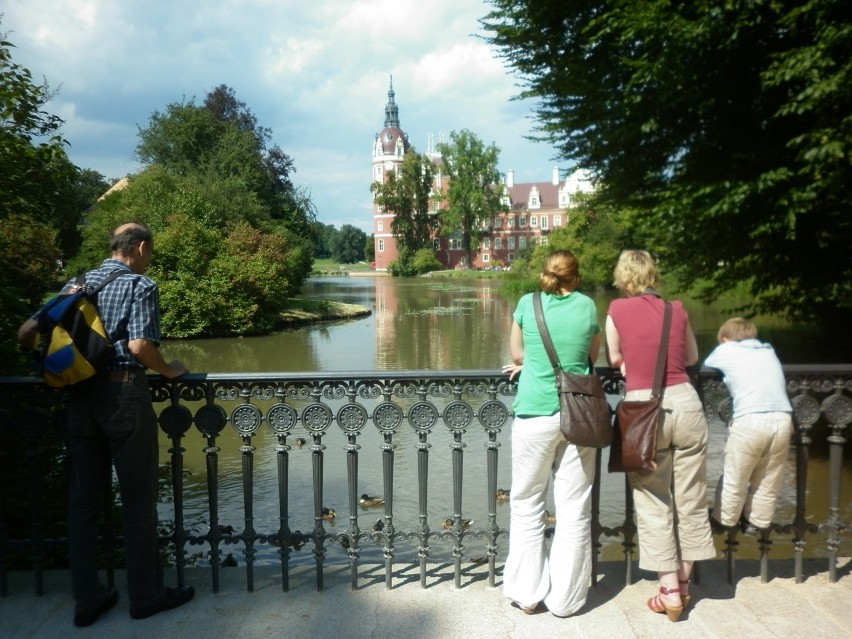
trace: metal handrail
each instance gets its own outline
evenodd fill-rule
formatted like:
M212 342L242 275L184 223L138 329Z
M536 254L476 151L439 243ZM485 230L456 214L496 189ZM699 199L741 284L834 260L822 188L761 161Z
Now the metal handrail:
M511 404L516 388L501 371L457 370L453 371L361 371L349 372L190 374L172 381L153 374L149 378L161 428L168 438L174 530L163 537L181 584L195 546L210 562L213 591L219 590L224 548L242 548L248 590L252 590L258 554L276 548L284 592L289 589L289 571L298 548L308 544L316 569L316 588L321 591L330 545L342 545L349 560L352 587L357 588L362 554L377 549L382 552L386 586L390 588L400 546L415 546L422 587L427 585L428 565L435 553L433 541L450 544L457 588L461 586L463 559L488 561L490 586L494 586L500 542L508 536L508 528L499 526L496 498L501 442L512 418ZM851 526L841 520L840 491L845 428L852 418L852 365L793 365L784 367L796 425L796 510L792 521L775 523L760 536L761 577L766 581L773 535L793 535L796 581L802 582L805 551L814 534L823 537L819 551L827 556L830 579L835 582L838 551ZM6 596L6 573L11 559L24 560L35 573L37 592L42 588L41 574L49 554L66 543L61 536L47 537L41 507L44 470L52 461L43 447L46 440L62 440L64 393L50 389L31 377L0 377L4 400L0 415L0 470L7 466L4 461L25 453L30 526L25 530L11 529L8 493L13 478L3 474L0 486L0 595ZM193 428L204 438L207 531L196 533L186 526L185 446ZM243 523L241 528L220 522L220 447L229 424L239 439ZM625 518L619 525L604 526L600 516L601 456L599 451L592 509L593 562L598 563L603 540L620 540L631 584L636 532L631 494L625 481ZM328 440L339 435L341 430L346 467L347 523L343 533L331 531L323 515ZM298 434L306 436L311 457L312 529L305 533L290 528L291 459ZM383 496L381 527L364 525L358 501L363 441L378 436L375 447L380 453ZM258 445L275 452L278 530L255 530L254 497ZM417 521L399 521L394 496L398 442L412 434L417 476ZM484 490L485 521L467 526L464 484L464 457L478 452L464 450L475 440L485 446L485 476L474 478ZM816 438L829 449L828 510L825 514L806 511L808 456ZM443 459L431 446L446 439L451 467L449 479L453 506L449 524L429 513L429 499L434 491L429 463ZM702 368L693 374L709 420L729 420L731 403L717 371ZM734 581L739 531L732 529L723 533L729 581ZM621 391L622 378L615 369L597 368L613 405ZM472 557L464 546L468 541L484 543L485 557ZM109 525L104 534L105 545L111 552L116 545Z

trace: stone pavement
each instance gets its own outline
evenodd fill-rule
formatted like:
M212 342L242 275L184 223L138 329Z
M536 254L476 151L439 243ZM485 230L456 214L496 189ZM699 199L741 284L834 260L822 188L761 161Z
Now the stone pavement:
M254 592L246 592L246 575L242 567L223 569L219 594L212 593L210 569L188 568L186 581L197 589L194 601L180 608L143 620L132 620L128 613L123 571L115 573L121 596L118 605L87 629L72 626L73 608L67 571L46 572L44 596L34 595L34 573L11 573L8 598L0 599L0 638L79 639L107 637L111 639L234 638L277 637L363 639L378 637L492 639L548 639L552 637L618 639L634 637L652 639L814 638L829 639L852 637L852 559L844 558L838 565L838 582L828 582L826 560L807 560L804 584L795 584L791 560L770 563L770 583L760 584L758 561L738 561L736 585L727 585L724 561L702 562L700 572L701 583L692 587L693 604L677 624L669 622L664 615L650 613L644 601L656 592L652 574L636 570L637 583L625 587L624 566L617 562L604 562L599 565L598 585L590 589L586 606L576 616L561 620L546 612L527 617L501 596L499 572L496 589L488 586L486 566L477 563L463 566L462 588L456 589L451 564L431 566L426 590L421 588L417 566L397 565L392 589L386 589L383 565L362 565L358 589L352 590L347 566L326 566L323 592L316 591L314 567L298 567L291 572L289 592L282 592L280 570L271 566L255 568ZM167 575L167 583L175 585L174 572Z

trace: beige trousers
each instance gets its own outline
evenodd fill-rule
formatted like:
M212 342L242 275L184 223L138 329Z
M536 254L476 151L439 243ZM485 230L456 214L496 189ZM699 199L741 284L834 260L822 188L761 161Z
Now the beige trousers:
M735 526L742 515L757 528L768 528L772 522L778 495L782 486L793 427L791 414L783 412L747 414L732 421L725 449L724 469L717 488L713 515L715 519L725 526Z
M627 473L632 488L637 517L640 568L660 572L677 571L680 561L692 561L715 558L716 554L709 523L706 493L706 451L708 439L708 428L702 405L692 384L686 383L665 388L657 438L656 471L650 474ZM638 390L626 393L626 399L648 399L651 390Z

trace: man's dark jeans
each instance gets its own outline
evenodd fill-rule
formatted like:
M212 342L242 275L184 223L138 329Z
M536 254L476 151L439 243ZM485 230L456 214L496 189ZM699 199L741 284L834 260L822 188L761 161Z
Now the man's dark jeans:
M112 478L111 461L114 465L120 487L126 555L128 589L131 609L151 605L163 593L163 578L157 539L157 480L158 458L157 424L146 375L139 369L130 381L112 381L108 372L72 388L69 416L69 447L72 467L69 500L69 539L72 586L77 612L92 610L103 601L107 589L98 579L97 552L98 524L105 490Z

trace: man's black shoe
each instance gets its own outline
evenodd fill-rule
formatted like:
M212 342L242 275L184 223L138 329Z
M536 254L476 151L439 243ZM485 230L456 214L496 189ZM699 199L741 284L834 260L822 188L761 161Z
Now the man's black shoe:
M162 595L158 601L146 607L135 610L131 609L130 614L133 619L143 619L164 611L179 607L192 599L194 595L194 588L190 586L185 586L178 588L172 588L166 587Z
M119 597L118 591L114 589L110 589L106 593L100 605L90 611L80 612L76 612L74 616L74 625L78 627L86 627L91 625L104 613L116 605Z

